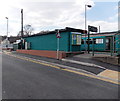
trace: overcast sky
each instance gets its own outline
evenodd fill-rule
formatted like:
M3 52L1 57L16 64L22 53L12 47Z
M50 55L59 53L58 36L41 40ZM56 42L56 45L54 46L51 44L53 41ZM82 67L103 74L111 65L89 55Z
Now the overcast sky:
M82 29L85 29L85 20L84 22L85 16L85 4L89 4L93 6L91 8L87 8L87 24L90 25L98 27L99 25L101 28L101 32L116 31L118 30L118 0L1 0L0 3L0 35L6 35L7 19L4 18L7 17L9 18L9 37L10 35L14 36L18 34L18 33L21 29L21 9L23 9L24 15L24 25L29 24L31 24L32 25L34 29L34 33L36 33L44 30L52 30L60 28L70 27Z

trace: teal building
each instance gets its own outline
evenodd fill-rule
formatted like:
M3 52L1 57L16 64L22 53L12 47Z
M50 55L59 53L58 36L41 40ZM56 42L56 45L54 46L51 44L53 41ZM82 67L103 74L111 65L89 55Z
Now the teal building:
M60 38L59 39L57 38L57 34L58 30L46 32L47 33L37 33L37 34L25 37L23 37L24 41L24 47L25 49L34 50L42 50L57 51L58 44L58 40L59 40L59 51L72 52L76 52L82 50L80 49L81 47L81 34L85 32L85 30L77 29L67 27L64 29L59 29ZM28 46L29 44L29 48Z

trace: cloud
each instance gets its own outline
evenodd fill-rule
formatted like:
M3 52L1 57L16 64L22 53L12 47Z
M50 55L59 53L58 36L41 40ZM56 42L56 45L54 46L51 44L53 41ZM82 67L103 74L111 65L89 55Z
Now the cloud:
M114 20L118 19L118 13L108 18L110 21L116 21Z
M95 2L119 2L119 0L92 0Z
M35 30L33 31L36 33L41 31L42 30L53 30L58 28L71 27L83 29L85 28L84 25L84 18L85 8L85 4L89 4L93 6L96 4L92 1L94 0L48 0L28 0L14 0L11 2L4 0L0 5L0 12L4 13L0 16L1 21L0 26L2 26L0 29L0 34L6 35L6 21L5 17L7 16L9 19L9 35L17 35L17 34L21 29L21 15L20 10L23 9L24 15L24 25L27 24L31 24ZM90 21L87 21L96 26L100 25L102 30L109 30L110 27L111 31L116 29L116 22L97 21L92 22ZM87 8L87 10L92 10L92 8ZM112 17L109 19L113 19ZM114 25L113 27L111 26ZM7 2L9 3L6 3Z
M98 27L100 26L101 32L106 32L117 31L118 29L118 22L114 22L100 21L93 21L95 22L91 21L93 22L89 21L88 24L88 25L92 25ZM113 31L113 29L114 29L114 30Z

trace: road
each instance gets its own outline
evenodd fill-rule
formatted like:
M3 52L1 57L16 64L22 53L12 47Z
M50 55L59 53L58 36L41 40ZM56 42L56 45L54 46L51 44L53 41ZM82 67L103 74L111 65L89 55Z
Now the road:
M2 90L3 96L2 94L3 99L117 99L118 97L118 85L113 83L108 82L97 79L82 75L76 74L72 72L61 70L63 69L54 68L48 65L48 66L36 63L30 62L32 61L27 61L22 59L13 57L5 54L3 54L2 57Z

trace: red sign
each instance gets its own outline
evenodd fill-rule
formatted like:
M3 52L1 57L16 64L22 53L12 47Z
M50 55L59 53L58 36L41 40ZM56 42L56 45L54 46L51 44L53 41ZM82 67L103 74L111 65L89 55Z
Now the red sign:
M61 38L59 31L59 29L56 35L57 38Z

